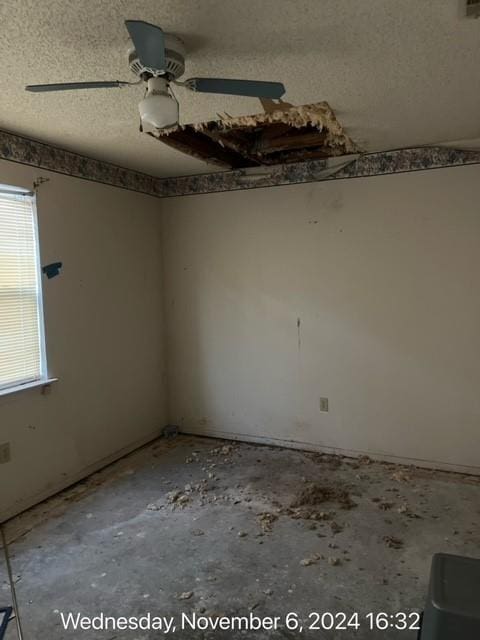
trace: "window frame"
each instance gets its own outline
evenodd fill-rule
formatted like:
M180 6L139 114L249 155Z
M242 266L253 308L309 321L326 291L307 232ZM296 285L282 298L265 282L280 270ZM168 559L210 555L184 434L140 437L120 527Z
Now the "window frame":
M0 198L3 194L13 196L21 196L29 199L31 204L34 250L37 297L36 302L36 312L38 332L39 348L39 376L32 379L26 379L22 381L16 381L0 386L0 396L7 395L25 389L29 389L41 386L47 386L57 378L49 378L48 373L46 343L45 323L44 316L44 300L43 296L40 242L38 218L36 193L20 187L4 184L0 184Z
M40 374L38 380L43 381L48 379L45 326L44 314L43 291L42 272L40 250L40 244L36 193L34 192L29 196L31 198L35 248L35 255L37 282L37 313L39 336L40 362Z

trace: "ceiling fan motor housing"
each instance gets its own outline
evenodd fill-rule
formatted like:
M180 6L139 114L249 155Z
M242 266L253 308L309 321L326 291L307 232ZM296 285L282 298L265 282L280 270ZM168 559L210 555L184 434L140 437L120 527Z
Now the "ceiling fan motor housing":
M185 47L182 41L178 37L173 34L165 33L165 69L161 70L149 68L142 65L134 46L131 40L128 49L128 61L130 69L135 75L143 79L153 76L159 76L164 75L170 80L174 80L182 76L185 70Z

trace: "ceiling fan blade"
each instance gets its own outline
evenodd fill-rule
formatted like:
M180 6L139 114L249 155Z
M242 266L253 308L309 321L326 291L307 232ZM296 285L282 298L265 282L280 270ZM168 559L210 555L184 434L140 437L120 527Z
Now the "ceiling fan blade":
M126 20L125 25L133 42L141 64L147 68L159 71L164 71L166 66L165 55L165 43L164 34L161 28L143 21L133 20Z
M210 78L190 78L183 84L193 91L209 93L237 95L264 98L279 99L285 92L285 88L282 83L274 82L257 81L230 79Z
M114 88L132 84L128 82L118 81L97 81L95 82L81 82L67 83L51 84L29 85L25 87L26 90L32 92L47 92L69 90L85 89L108 88Z

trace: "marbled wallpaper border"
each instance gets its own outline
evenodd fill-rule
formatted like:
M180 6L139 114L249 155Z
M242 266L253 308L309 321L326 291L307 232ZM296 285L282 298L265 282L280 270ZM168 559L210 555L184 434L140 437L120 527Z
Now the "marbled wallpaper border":
M257 175L244 170L235 170L168 178L159 178L104 162L5 131L0 131L0 158L6 160L134 191L161 198L286 185L338 179L357 178L468 165L480 163L480 151L438 146L429 146L363 154L345 163L342 157L332 158L333 167L325 160L314 160L258 169Z
M326 160L314 160L258 169L258 175L250 174L241 169L218 173L203 174L173 178L165 178L158 180L157 185L160 189L158 197L170 197L279 186L331 180L367 177L469 165L480 164L480 151L464 150L447 147L434 146L413 148L363 154L347 162L341 157L331 158L335 167L330 166Z
M44 143L8 132L0 130L0 159L11 161L63 174L151 195L158 195L156 184L158 178L139 172L121 167L110 163L97 160Z

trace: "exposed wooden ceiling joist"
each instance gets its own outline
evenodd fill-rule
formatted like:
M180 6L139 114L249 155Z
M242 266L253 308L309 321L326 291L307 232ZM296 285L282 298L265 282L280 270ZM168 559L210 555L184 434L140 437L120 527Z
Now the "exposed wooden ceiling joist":
M204 123L178 126L172 129L152 133L159 141L178 150L205 161L228 168L238 168L294 162L302 160L342 155L358 151L357 147L345 133L328 104L323 102L298 107L281 103L270 105L266 112L250 116L226 117Z

